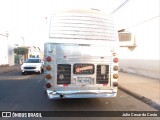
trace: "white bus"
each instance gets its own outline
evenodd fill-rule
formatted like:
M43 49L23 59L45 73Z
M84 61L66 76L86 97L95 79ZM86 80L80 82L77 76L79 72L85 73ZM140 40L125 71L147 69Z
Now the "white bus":
M45 90L47 95L49 99L75 98L100 98L115 97L117 94L118 81L117 83L118 75L118 59L117 54L118 42L118 38L117 33L114 26L112 18L108 15L99 11L91 10L67 10L69 11L58 12L52 15L51 21L50 25L49 36L50 41L44 44L44 54L45 62L44 60L45 70Z

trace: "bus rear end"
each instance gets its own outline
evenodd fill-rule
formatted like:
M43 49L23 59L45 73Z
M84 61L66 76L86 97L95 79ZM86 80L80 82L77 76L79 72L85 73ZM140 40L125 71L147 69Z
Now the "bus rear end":
M117 83L118 75L118 62L117 49L118 45L117 34L114 27L112 19L109 16L98 11L84 11L77 10L71 11L57 13L52 16L50 27L50 41L46 43L44 47L45 67L45 82L46 80L45 88L47 95L49 99L72 98L102 98L115 97L117 94L118 81Z
M46 68L45 72L46 85L45 84L46 92L47 94L50 99L63 98L93 98L102 97L100 98L107 97L115 97L117 93L117 89L118 83L117 84L118 72L118 59L115 52L114 53L112 47L108 47L104 46L89 44L91 45L85 44L72 44L46 43L45 46L45 56L46 59L45 64Z

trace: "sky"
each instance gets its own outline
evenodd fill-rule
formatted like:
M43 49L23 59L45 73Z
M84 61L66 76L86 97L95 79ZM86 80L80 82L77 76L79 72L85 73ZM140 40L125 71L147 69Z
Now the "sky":
M6 31L9 35L9 39L11 43L15 44L33 46L31 45L36 46L43 47L43 43L49 38L48 35L49 30L48 25L49 25L50 17L53 12L57 10L68 9L88 9L93 8L110 13L113 12L114 9L121 4L124 0L0 0L0 33L5 35Z

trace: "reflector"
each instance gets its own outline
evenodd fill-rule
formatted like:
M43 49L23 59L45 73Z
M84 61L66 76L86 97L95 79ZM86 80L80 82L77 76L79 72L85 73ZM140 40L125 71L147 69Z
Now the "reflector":
M52 59L49 55L46 59L48 62L52 61Z
M63 86L68 86L68 84L63 84Z
M103 86L107 86L107 84L103 84Z

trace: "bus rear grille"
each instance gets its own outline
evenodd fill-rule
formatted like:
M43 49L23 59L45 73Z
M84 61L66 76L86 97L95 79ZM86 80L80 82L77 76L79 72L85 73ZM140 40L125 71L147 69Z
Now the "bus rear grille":
M97 65L97 69L96 74L97 72L96 79L96 84L108 84L109 76L109 65Z
M71 82L71 65L69 64L58 64L57 67L57 84L70 84Z

